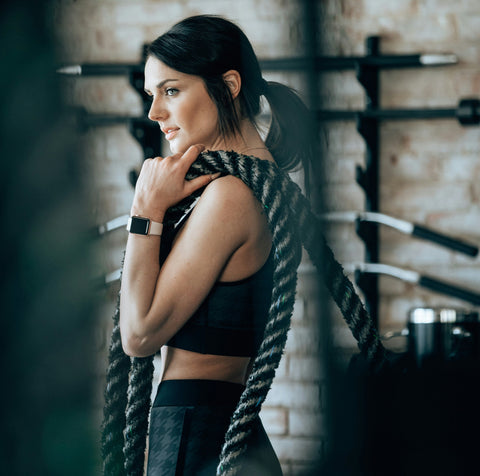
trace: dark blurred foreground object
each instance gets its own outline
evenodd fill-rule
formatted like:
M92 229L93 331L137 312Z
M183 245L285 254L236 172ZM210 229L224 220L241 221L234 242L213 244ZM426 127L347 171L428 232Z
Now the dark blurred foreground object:
M329 396L330 438L321 472L322 476L385 476L420 476L431 475L442 476L478 474L478 449L480 421L480 364L478 359L439 361L419 367L409 354L397 354L390 367L378 375L370 374L361 356L353 358L348 373L338 374L332 383Z
M93 326L94 308L88 285L89 265L89 247L85 238L87 229L81 178L83 174L74 131L65 119L55 72L52 29L45 21L51 11L47 2L38 0L2 2L0 9L0 29L3 39L0 54L0 98L1 221L1 309L0 356L2 380L0 398L0 472L6 475L65 476L93 474L97 456L95 427L92 416L93 372Z
M435 475L440 476L477 474L480 418L480 324L478 312L469 308L412 308L408 315L408 328L396 335L408 335L407 353L390 354L390 364L379 374L373 375L360 355L352 357L348 372L340 373L331 381L329 408L330 444L326 452L322 476L358 476L362 475L415 476Z

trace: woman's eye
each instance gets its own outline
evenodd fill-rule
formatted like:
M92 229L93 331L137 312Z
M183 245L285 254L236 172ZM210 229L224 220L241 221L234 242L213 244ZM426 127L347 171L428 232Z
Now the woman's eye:
M167 88L165 91L165 95L169 96L173 96L177 94L178 92L178 90L174 88Z

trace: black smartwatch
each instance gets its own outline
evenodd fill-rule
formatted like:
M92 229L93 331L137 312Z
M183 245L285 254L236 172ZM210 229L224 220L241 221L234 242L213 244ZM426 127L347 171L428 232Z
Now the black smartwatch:
M129 217L126 229L131 233L143 235L152 235L161 236L163 228L163 223L154 222L148 218L139 216L133 216Z

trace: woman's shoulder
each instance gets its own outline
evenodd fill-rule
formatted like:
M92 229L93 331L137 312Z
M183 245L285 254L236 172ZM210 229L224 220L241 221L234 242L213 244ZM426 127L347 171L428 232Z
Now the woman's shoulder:
M244 210L256 205L256 200L251 189L240 179L231 175L227 175L216 179L207 186L202 194L200 202L205 202L210 204L220 211L223 209L229 209L232 211L236 211Z
M264 219L261 205L256 199L251 190L241 179L229 175L216 179L207 186L203 192L192 214L192 219L195 215L195 222L200 226L212 226L212 224L221 225L223 231L231 230L235 235L239 234L246 237L254 235L259 228L263 227L262 223Z

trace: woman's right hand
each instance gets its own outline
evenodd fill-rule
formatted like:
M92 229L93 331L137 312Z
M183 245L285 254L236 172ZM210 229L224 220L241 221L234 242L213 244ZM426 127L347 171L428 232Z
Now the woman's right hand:
M145 216L155 221L162 222L167 209L193 193L193 192L209 183L221 174L204 175L191 180L185 180L187 172L192 164L204 149L204 145L193 145L183 154L179 153L164 158L160 157L145 160L136 184L135 193L131 210L131 215Z

